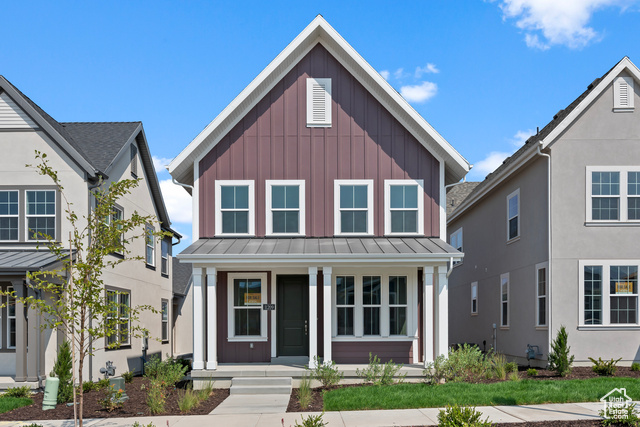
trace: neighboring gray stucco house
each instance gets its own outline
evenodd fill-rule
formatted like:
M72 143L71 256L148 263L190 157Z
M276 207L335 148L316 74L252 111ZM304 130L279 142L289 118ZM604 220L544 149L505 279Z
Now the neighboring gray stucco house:
M538 346L537 364L545 365L550 343L561 325L566 326L576 363L588 363L588 357L621 358L625 364L640 360L640 325L638 317L638 271L640 264L640 72L626 56L601 78L594 80L582 94L473 190L448 218L448 232L453 246L465 252L464 261L456 266L450 277L450 342L483 344L524 362L528 344Z
M79 216L87 215L96 201L90 191L103 178L106 183L132 177L142 178L140 184L128 195L119 200L114 215L131 216L136 210L139 214L156 216L163 230L172 232L142 125L138 122L98 123L59 123L4 78L0 76L0 210L0 286L1 290L13 289L19 295L34 295L26 276L27 271L58 268L57 261L40 241L40 248L32 231L37 230L55 237L66 248L71 227L66 220L60 194L49 178L26 166L35 162L35 150L46 153L50 166L57 172L65 191L65 195ZM102 276L108 289L122 292L110 294L124 304L154 306L160 313L143 312L139 320L158 341L149 339L149 353L172 354L171 313L173 299L171 258L172 238L166 238L161 243L139 239L131 244L131 254L144 257L144 262L126 262L104 271ZM40 319L32 309L28 310L3 295L0 300L6 307L0 309L0 376L9 376L16 382L28 382L35 387L51 371L62 336L49 330L39 331ZM118 372L141 369L142 340L130 337L124 330L109 340L120 342L121 347L113 350L99 350L85 362L87 379L100 378L99 369L112 360Z

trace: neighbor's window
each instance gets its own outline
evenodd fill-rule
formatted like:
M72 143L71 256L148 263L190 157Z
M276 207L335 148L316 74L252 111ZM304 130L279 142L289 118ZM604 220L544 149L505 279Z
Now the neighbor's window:
M145 260L147 265L151 266L155 266L155 234L154 236L155 231L152 226L147 224L146 226L145 239L146 249Z
M335 234L373 234L373 180L336 180L334 188L335 194L334 198L336 207L335 224Z
M168 300L163 299L161 302L161 339L164 343L169 340L169 307Z
M501 275L500 282L501 280L501 289L500 287L501 295L501 327L509 327L509 272Z
M390 335L407 335L407 276L389 276L389 317Z
M305 180L266 180L267 202L267 234L272 235L282 234L289 235L304 235L305 231L305 216L304 212L305 198Z
M216 233L219 235L254 235L254 181L222 181L218 180L216 183Z
M161 274L166 275L170 274L169 273L168 253L169 249L169 243L167 240L163 239L161 242Z
M620 220L620 172L592 172L591 195L591 220Z
M514 239L520 236L520 191L519 189L507 196L507 232L508 240Z
M382 297L381 280L381 276L363 276L363 290L362 294L363 298L362 302L363 308L363 319L364 335L380 335L380 324Z
M130 168L131 174L133 178L137 178L138 174L138 152L137 148L133 143L130 147Z
M636 324L638 321L638 266L610 266L610 324Z
M44 236L48 236L55 240L56 236L56 194L55 190L28 190L26 193L26 210L27 230L28 240L46 240Z
M355 278L352 276L336 276L336 296L337 318L337 335L354 335L354 319L355 297Z
M547 324L547 282L547 267L537 268L536 278L537 284L537 319L536 326L546 326Z
M584 324L589 325L601 325L603 322L602 310L603 294L603 278L602 276L603 270L602 266L584 266L584 281L583 285L584 301L583 305L584 309Z
M462 227L454 231L450 236L450 245L458 251L463 253L463 229ZM460 264L463 261L461 260L457 261L454 261L453 264L454 265Z
M600 222L633 222L640 221L640 167L636 166L630 167L593 166L587 168L587 187L591 197L587 197L587 211L586 215L587 221Z
M19 191L0 191L0 241L15 241L19 240L18 232L19 228Z
M423 217L423 180L385 180L385 234L424 234Z
M16 299L10 296L7 296L7 347L10 349L16 349ZM12 292L14 291L13 287L8 287L7 291Z
M472 284L471 282L471 314L477 314L478 312L478 284L477 282L473 282Z
M111 329L110 334L107 338L107 345L129 345L130 327L130 294L126 291L107 290L107 300L110 307L111 308L107 316L107 324L109 329Z

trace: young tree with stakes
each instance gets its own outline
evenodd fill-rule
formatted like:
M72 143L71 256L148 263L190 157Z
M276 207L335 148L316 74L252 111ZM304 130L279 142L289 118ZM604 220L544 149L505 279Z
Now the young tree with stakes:
M83 372L85 357L104 347L103 343L119 332L121 326L128 326L130 337L140 337L149 332L138 324L140 314L146 310L157 313L156 309L148 305L129 307L107 298L101 272L124 262L144 260L142 256L131 255L131 243L140 238L150 238L146 234L146 224L158 222L154 216L143 216L135 212L128 218L121 218L114 215L114 205L117 200L131 192L138 184L141 179L125 179L106 185L102 180L92 192L96 200L95 208L86 215L78 215L73 209L73 205L67 198L57 173L48 163L46 154L36 151L37 165L33 166L38 174L50 177L57 188L62 202L67 222L71 229L68 247L64 247L51 236L39 233L38 240L46 241L46 245L59 261L60 267L54 270L28 272L28 286L39 292L26 297L16 298L15 292L10 294L19 302L35 309L42 318L42 327L61 330L71 342L72 353L78 360L74 370L74 384L81 384L74 388L74 420L83 426ZM154 234L153 238L161 239L171 234L163 231ZM120 345L116 340L106 348L115 348ZM123 255L114 258L114 252ZM79 411L75 410L77 401Z

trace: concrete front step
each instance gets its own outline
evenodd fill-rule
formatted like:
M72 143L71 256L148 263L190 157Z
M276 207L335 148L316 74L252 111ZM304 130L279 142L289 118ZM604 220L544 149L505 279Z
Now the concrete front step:
M265 394L274 395L290 395L292 388L292 377L242 377L240 378L233 378L230 389L230 394L237 395L237 394L250 395L267 395Z

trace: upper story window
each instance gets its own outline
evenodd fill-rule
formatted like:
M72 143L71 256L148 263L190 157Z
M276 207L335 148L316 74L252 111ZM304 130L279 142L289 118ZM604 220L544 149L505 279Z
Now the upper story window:
M216 183L216 212L215 223L216 235L254 235L255 226L254 207L254 181L250 180L234 181L217 180Z
M640 221L640 166L630 167L598 167L587 167L587 208L586 217L588 222L602 222L607 223Z
M305 180L266 180L266 202L267 215L266 222L268 235L305 235Z
M19 241L19 200L19 191L0 191L0 241Z
M307 78L307 127L331 127L331 78Z
M634 109L634 81L632 77L621 76L614 79L614 112L632 112Z
M130 168L131 174L133 178L137 178L138 176L138 152L137 148L133 143L130 147Z
M145 247L146 245L145 258L146 264L149 266L155 267L155 237L154 235L155 231L152 226L147 224L145 230Z
M34 241L41 240L46 240L46 236L56 239L56 194L55 190L28 190L26 193L26 211L27 233L27 238Z
M515 239L520 236L520 190L518 189L507 196L507 240L509 241Z
M169 242L165 239L164 238L161 242L161 274L167 276L168 276L169 272L169 264L168 260L169 256L168 251L169 253Z
M345 235L373 234L373 180L336 180L334 187L334 202L335 210L334 231L336 235Z
M454 248L460 252L463 252L463 229L461 226L460 228L453 232L450 236L450 245ZM454 261L453 264L456 265L461 263L463 261Z
M385 234L424 234L424 203L423 180L385 180Z

